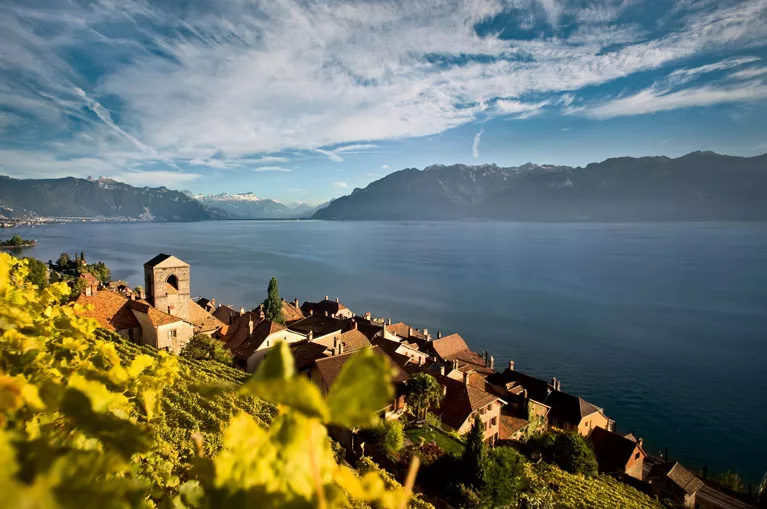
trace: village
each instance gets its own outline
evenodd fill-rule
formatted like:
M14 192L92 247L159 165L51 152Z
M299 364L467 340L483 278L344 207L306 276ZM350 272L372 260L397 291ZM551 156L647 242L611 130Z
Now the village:
M545 380L521 372L512 360L500 367L490 352L474 352L460 334L421 329L387 318L373 317L370 313L356 314L337 299L327 296L317 301L279 300L284 324L269 318L263 303L252 309L217 303L214 297L191 297L191 266L173 255L159 254L144 264L144 286L132 288L125 282L104 283L89 273L80 273L78 312L132 342L179 354L194 336L203 335L215 340L230 353L234 366L253 374L279 341L287 343L294 358L296 371L308 377L326 394L353 353L367 347L390 362L396 397L380 412L383 420L392 421L415 415L423 423L406 437L414 441L425 435L446 449L464 438L479 417L487 445L522 443L549 430L571 432L586 438L594 452L600 472L607 473L651 495L672 500L681 507L752 507L713 486L679 463L647 454L641 437L616 432L616 424L604 409L563 389L563 381L555 377ZM441 395L439 402L424 408L408 408L406 393L408 380L427 374L438 382ZM345 449L347 456L365 455L365 435L358 430L330 429L331 436Z

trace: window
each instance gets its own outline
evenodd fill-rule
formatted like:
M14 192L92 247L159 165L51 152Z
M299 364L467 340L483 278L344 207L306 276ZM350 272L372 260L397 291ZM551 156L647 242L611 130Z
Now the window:
M177 329L172 329L168 331L168 337L169 339L173 339L177 338Z
M637 459L639 459L640 455L640 454L641 453L637 452L634 457L635 461Z
M498 419L497 417L493 417L491 420L492 426L496 426L497 424Z

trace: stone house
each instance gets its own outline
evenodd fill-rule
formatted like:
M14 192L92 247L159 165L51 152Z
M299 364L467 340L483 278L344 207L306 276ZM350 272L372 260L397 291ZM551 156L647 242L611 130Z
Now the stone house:
M112 291L104 290L91 295L83 294L76 301L81 307L76 310L78 315L96 320L102 328L116 332L122 337L138 344L148 345L178 354L183 347L191 338L194 332L194 328L192 324L154 308L145 301L133 300Z
M606 416L603 409L579 397L561 391L561 382L555 378L548 382L525 374L514 369L514 361L509 361L509 367L503 372L489 375L486 380L493 388L493 392L508 396L516 416L530 419L534 416L546 416L546 427L554 427L567 431L576 431L585 437L589 436L595 427L599 427L612 431L615 423Z
M275 345L277 341L284 341L288 343L293 343L306 340L306 336L288 329L284 326L270 320L261 320L251 312L243 315L232 324L226 328L226 333L219 338L231 352L236 365L251 373L255 371L262 360Z
M443 388L443 398L438 409L432 410L441 420L446 427L462 435L470 431L475 416L479 415L485 429L485 439L488 443L493 444L500 439L500 426L501 408L506 402L497 396L472 385L469 380L472 373L464 373L464 380L460 381L444 375L444 367L439 375L434 376Z
M323 394L327 394L338 376L342 368L348 360L352 357L353 353L344 353L342 349L340 352L327 357L315 360L315 367L311 370L310 377L315 384L322 390ZM372 351L377 355L385 356L392 369L392 381L395 387L395 397L386 407L382 408L380 412L383 417L389 419L399 417L406 409L404 385L408 377L407 373L394 363L380 348L372 347Z
M592 432L589 438L594 450L599 466L599 471L607 473L616 473L642 480L644 460L647 456L642 446L642 440L633 440L597 426Z
M304 316L315 315L323 315L335 318L344 319L351 319L355 314L348 308L339 302L338 298L333 301L329 300L329 296L325 296L324 300L317 302L305 301L300 308Z
M698 492L704 485L703 481L677 462L669 462L656 465L652 467L648 475L648 481L650 482L652 494L661 498L670 498L688 508L692 508L696 507L696 496Z

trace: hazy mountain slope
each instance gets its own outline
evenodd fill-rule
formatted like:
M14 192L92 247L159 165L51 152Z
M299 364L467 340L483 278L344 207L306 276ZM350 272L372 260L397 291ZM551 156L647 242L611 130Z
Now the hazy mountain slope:
M387 176L334 202L313 216L319 219L374 219L379 220L458 219L529 220L563 221L578 220L613 221L678 220L767 220L767 155L748 158L725 156L707 152L698 152L674 159L665 157L615 158L581 167L525 165L511 168L501 168L491 165L473 167L461 165L430 167L422 171L406 169Z
M167 221L193 221L211 219L213 215L198 202L182 193L164 188L138 188L108 179L88 180L69 177L60 179L16 179L0 176L0 207L13 210L14 218L31 214L50 217L86 217L125 218Z
M292 207L268 198L259 198L252 193L229 194L225 193L214 195L193 195L193 197L209 208L214 208L223 212L229 217L235 219L282 219L305 218L311 217L317 208L304 203L299 203Z

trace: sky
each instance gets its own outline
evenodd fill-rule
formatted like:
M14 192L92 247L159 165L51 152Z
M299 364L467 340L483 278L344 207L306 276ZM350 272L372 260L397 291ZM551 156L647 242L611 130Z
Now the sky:
M526 163L582 165L616 156L681 155L699 149L746 157L767 152L767 0L732 1L550 0L423 0L327 1L170 0L149 2L129 0L4 0L0 6L0 173L20 178L109 177L135 185L162 186L207 194L249 192L287 202L317 203L343 195L399 169L453 163L514 166Z

